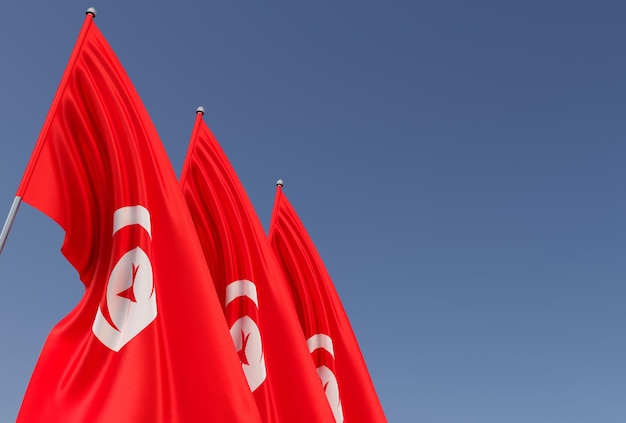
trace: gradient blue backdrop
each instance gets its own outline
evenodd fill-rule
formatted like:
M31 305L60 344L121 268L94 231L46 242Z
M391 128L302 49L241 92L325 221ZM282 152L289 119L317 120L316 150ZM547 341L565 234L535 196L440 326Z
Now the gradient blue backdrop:
M7 1L0 3L0 220L5 218L89 5L98 8L97 23L120 58L149 111L179 175L198 104L207 108L205 119L225 149L267 229L277 178L285 179L285 191L307 227L332 276L353 325L389 422L468 423L622 423L626 421L626 196L626 117L625 3L621 1L389 1L201 1L95 1ZM0 260L0 421L13 421L47 333L78 301L83 290L76 274L59 252L64 233L47 217L24 204Z

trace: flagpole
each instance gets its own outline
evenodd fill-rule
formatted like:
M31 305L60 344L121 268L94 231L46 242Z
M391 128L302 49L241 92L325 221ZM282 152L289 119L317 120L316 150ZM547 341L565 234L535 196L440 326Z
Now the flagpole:
M19 196L15 196L14 200L10 210L3 227L2 232L0 232L0 254L1 254L5 244L7 238L16 216L17 212L22 201L22 198Z

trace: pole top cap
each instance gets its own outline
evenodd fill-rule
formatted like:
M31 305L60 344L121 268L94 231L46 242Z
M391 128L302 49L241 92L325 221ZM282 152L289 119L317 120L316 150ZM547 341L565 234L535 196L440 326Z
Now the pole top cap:
M284 185L284 183L282 179L278 179L276 183L276 187L277 186L283 187Z
M196 110L196 113L201 113L203 115L205 114L205 110L203 106L199 106Z
M90 7L86 10L86 14L90 14L91 15L95 18L97 13L96 14L96 9L94 7Z

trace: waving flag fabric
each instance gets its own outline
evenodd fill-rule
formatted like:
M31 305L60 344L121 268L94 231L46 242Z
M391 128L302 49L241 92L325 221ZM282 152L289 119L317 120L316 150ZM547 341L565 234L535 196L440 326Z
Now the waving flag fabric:
M244 377L192 221L174 173L156 131L135 89L107 42L88 14L17 193L23 200L54 219L67 233L61 252L76 269L86 289L81 302L50 333L30 381L18 418L18 422L117 423L260 422L259 414Z
M226 318L250 388L254 395L264 422L324 423L334 421L309 354L284 275L274 255L255 211L230 163L213 135L198 112L181 178L181 185L199 235L220 298L224 304Z
M298 216L282 191L282 184L279 180L268 238L287 275L305 337L320 378L325 386L325 392L337 423L381 423L387 421L379 401L348 318L330 277L314 245Z

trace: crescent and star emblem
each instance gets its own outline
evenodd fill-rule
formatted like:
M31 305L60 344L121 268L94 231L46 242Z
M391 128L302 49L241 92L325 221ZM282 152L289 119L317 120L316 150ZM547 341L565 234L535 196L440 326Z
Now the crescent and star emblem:
M117 258L110 272L103 297L98 308L92 328L94 335L107 347L113 351L117 352L154 321L157 315L157 307L151 256L151 226L149 210L142 206L130 206L118 209L114 212L112 261Z

